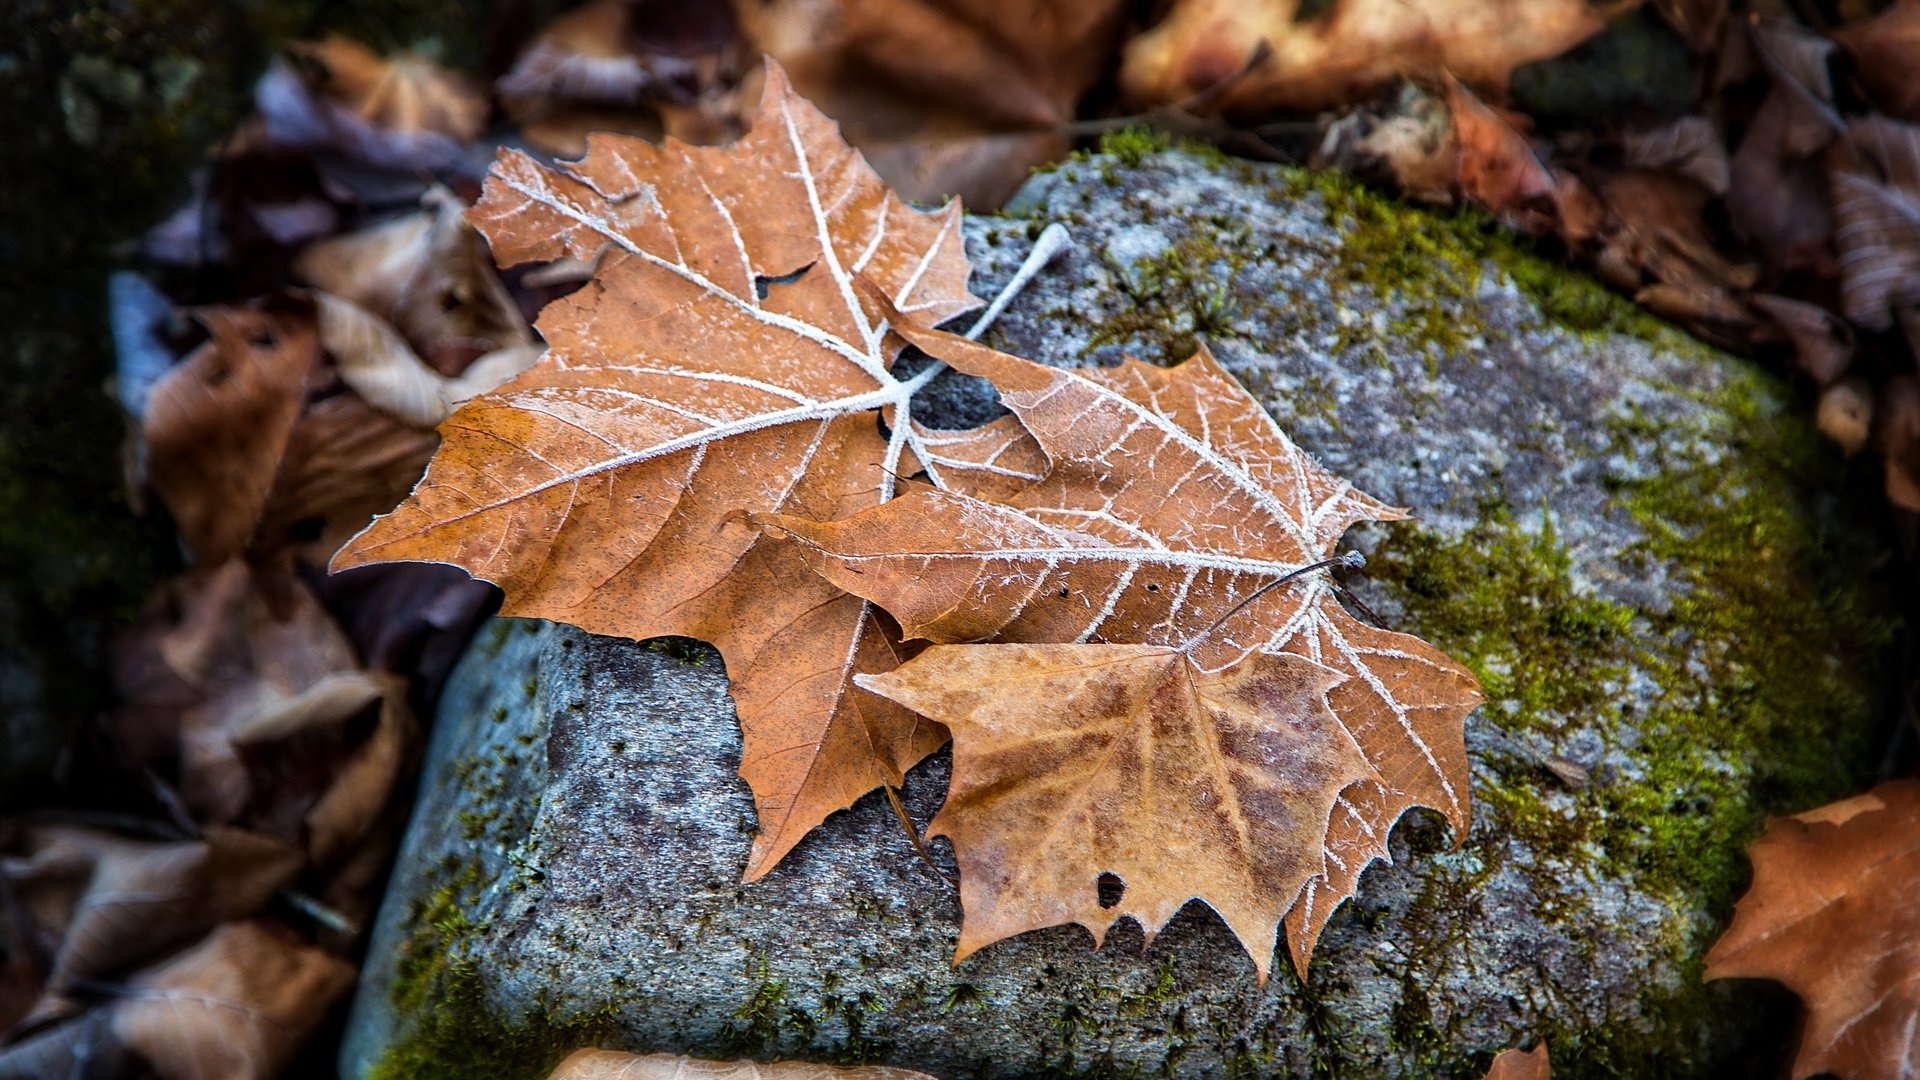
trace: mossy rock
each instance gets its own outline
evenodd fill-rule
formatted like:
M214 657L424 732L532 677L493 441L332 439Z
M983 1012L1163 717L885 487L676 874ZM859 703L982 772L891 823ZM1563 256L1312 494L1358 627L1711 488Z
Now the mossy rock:
M1371 560L1357 594L1390 626L1422 635L1471 664L1488 688L1489 704L1467 721L1476 816L1458 845L1435 815L1412 813L1327 933L1304 980L1278 962L1264 989L1240 947L1205 906L1191 904L1147 950L1127 923L1096 954L1077 927L1027 934L950 965L960 915L953 891L917 857L877 796L832 819L762 882L739 884L753 824L722 663L697 643L628 643L537 623L496 622L450 683L416 815L378 929L342 1064L347 1077L535 1076L567 1047L588 1043L706 1054L888 1062L946 1075L1478 1075L1496 1050L1547 1040L1558 1076L1709 1075L1779 1030L1758 987L1701 984L1701 961L1746 874L1741 848L1769 813L1799 810L1861 787L1880 723L1891 620L1867 569L1882 538L1844 513L1847 476L1773 381L1517 248L1483 220L1416 213L1326 178L1193 156L1136 137L1035 179L1009 217L972 220L968 238L985 290L1004 280L1045 223L1066 222L1077 246L1016 303L989 340L1044 362L1179 361L1203 338L1300 442L1336 471L1419 519L1350 534ZM956 425L989 415L985 388L956 378L939 393L937 414ZM922 823L939 802L947 765L938 757L910 777L904 801Z

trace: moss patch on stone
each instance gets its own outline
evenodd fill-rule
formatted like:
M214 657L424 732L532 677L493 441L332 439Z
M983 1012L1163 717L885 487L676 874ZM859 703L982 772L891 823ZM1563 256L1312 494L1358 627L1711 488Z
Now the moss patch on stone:
M1871 657L1883 656L1894 625L1862 576L1861 534L1808 509L1816 492L1839 488L1839 464L1806 426L1780 408L1777 387L1758 373L1729 367L1728 382L1708 401L1711 431L1683 432L1634 414L1619 419L1613 451L1624 464L1612 500L1648 537L1625 557L1648 573L1664 566L1668 591L1663 605L1632 606L1601 597L1581 582L1548 512L1543 526L1526 530L1495 496L1483 501L1475 528L1453 540L1401 526L1382 543L1370 568L1401 600L1408 629L1464 660L1487 687L1486 721L1521 738L1512 746L1552 746L1575 730L1599 734L1607 749L1586 787L1572 790L1556 781L1532 752L1498 750L1476 756L1478 811L1492 822L1466 849L1494 863L1512 836L1536 857L1526 869L1543 911L1577 934L1579 911L1567 898L1566 874L1581 870L1633 881L1635 890L1668 906L1661 934L1682 968L1677 989L1649 988L1643 1007L1665 1029L1550 1032L1557 1073L1578 1076L1703 1067L1660 1055L1696 1042L1681 1033L1740 1023L1741 998L1700 985L1701 957L1747 877L1743 848L1769 813L1795 812L1856 790L1867 773L1870 732L1885 690ZM1652 704L1636 711L1625 699L1650 694ZM1705 447L1733 445L1725 460ZM1629 678L1644 680L1636 694L1625 693Z

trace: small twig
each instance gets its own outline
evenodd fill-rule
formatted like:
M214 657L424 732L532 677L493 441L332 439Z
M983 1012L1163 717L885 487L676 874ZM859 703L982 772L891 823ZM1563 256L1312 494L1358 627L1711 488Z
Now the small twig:
M357 936L360 932L360 926L345 914L304 892L292 889L284 889L278 894L291 906L323 927L345 936Z

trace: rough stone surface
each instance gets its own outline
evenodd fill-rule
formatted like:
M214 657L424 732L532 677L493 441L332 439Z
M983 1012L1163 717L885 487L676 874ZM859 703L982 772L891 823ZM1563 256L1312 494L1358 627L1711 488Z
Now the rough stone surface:
M1418 523L1355 531L1372 564L1354 591L1391 626L1427 636L1481 673L1491 700L1468 724L1476 809L1471 835L1455 846L1436 816L1412 813L1327 934L1304 984L1281 959L1267 987L1213 913L1194 903L1146 951L1129 923L1097 954L1077 927L1026 934L950 966L959 917L955 894L912 850L877 796L830 820L762 883L738 884L753 825L722 664L704 645L598 639L570 629L502 620L482 635L444 699L417 815L377 930L342 1065L345 1076L465 1075L463 1060L530 1077L570 1044L895 1063L950 1077L1039 1075L1476 1075L1495 1050L1549 1040L1557 1075L1709 1075L1750 1040L1758 1010L1748 988L1699 985L1700 962L1745 874L1739 847L1767 812L1804 807L1854 787L1877 723L1884 619L1862 577L1874 538L1840 522L1821 496L1842 478L1770 381L1512 248L1480 222L1424 217L1323 179L1180 154L1125 136L1100 155L1035 179L1007 217L973 220L969 235L983 293L1005 279L1044 223L1066 221L1077 246L1016 303L989 340L1047 363L1181 359L1202 336L1301 443L1366 490L1419 513ZM993 414L990 393L955 378L939 382L939 416L957 425ZM919 823L938 807L947 767L938 757L910 777L904 802Z

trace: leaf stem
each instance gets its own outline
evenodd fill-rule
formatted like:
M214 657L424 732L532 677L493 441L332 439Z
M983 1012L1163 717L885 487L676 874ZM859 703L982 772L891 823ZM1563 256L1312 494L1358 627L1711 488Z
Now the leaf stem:
M1309 573L1324 569L1339 568L1358 569L1365 565L1365 556L1357 551L1350 551L1303 566L1262 585L1231 608L1211 625L1191 638L1177 650L1181 654L1190 654L1195 647L1216 631L1234 616L1266 594L1279 586Z

